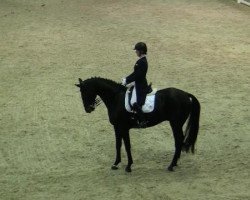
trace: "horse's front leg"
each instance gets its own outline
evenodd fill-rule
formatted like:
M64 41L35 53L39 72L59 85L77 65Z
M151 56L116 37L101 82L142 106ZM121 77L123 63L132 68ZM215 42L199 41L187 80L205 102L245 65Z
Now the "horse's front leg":
M125 146L125 147L127 154L128 159L128 163L125 170L127 172L131 172L132 170L131 171L131 166L133 163L133 161L131 153L131 147L130 143L129 130L125 131L123 131L123 138Z
M116 158L114 163L111 168L112 170L116 170L118 169L118 165L121 161L121 152L122 140L122 136L118 129L115 126L114 128L115 132L116 144Z

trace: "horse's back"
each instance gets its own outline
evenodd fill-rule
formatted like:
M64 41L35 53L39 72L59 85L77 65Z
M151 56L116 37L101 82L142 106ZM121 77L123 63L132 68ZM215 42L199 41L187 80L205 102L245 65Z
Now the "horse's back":
M179 89L172 87L163 89L157 91L156 96L156 100L159 104L163 103L169 107L175 107L179 105L189 105L191 104L190 95L189 93Z
M168 96L170 98L175 98L173 99L177 98L182 97L186 98L184 97L188 98L189 94L189 93L179 89L177 88L172 87L163 89L157 91L156 95L160 96L164 95L162 96Z

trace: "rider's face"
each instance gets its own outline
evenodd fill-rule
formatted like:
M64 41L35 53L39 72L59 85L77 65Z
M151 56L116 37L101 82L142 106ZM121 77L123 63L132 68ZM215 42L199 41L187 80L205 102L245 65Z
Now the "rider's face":
M140 51L136 50L136 54L139 58L141 55Z

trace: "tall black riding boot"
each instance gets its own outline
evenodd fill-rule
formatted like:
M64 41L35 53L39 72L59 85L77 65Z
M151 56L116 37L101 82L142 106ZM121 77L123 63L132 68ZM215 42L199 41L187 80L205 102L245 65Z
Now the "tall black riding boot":
M142 106L137 105L139 104L134 104L134 110L136 111L138 118L138 126L141 128L146 128L146 124L147 124L144 114L142 111Z

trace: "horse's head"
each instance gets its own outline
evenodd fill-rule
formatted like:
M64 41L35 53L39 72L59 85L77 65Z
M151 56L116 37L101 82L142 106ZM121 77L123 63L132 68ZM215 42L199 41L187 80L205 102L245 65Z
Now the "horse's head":
M85 110L88 113L90 113L95 110L95 107L99 104L99 100L98 99L96 100L97 95L95 91L95 89L92 85L87 83L86 81L81 81L83 80L79 78L79 84L75 84L76 86L80 88L81 96Z

